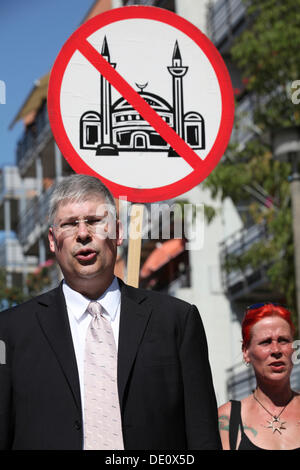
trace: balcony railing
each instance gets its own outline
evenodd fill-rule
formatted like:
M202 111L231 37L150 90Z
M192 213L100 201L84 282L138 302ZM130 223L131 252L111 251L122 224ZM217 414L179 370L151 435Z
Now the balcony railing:
M242 146L248 142L254 135L254 109L253 96L247 95L239 102L236 108L236 118L235 120L236 124L233 130L232 134L231 141L236 143Z
M245 18L246 10L244 2L241 0L217 0L209 9L208 17L209 27L211 38L214 43L217 47L221 45L223 41L233 36L238 26L242 21Z
M28 237L38 228L39 224L39 204L38 199L39 198L35 197L30 200L27 208L25 212L21 217L18 228L18 235L21 245L26 245L28 242Z
M21 172L27 165L30 160L34 158L34 153L39 151L41 147L46 144L51 136L50 124L49 123L46 102L45 102L38 112L35 119L34 123L27 128L22 138L18 141L16 155L17 159L17 163L19 167Z
M14 166L6 166L1 169L0 174L0 199L4 197L18 197L22 188L21 180L19 174L18 168Z
M55 184L53 184L41 197L39 203L39 221L42 227L47 226L48 226L48 214L50 199L53 192L55 188Z
M19 224L18 233L19 239L21 244L25 246L27 245L31 236L35 239L36 238L33 234L36 233L36 236L40 235L41 231L45 230L45 228L48 224L48 211L50 198L54 189L55 185L52 185L48 190L39 197L35 197L32 199L30 201L26 211L22 216Z
M8 272L9 271L21 272L24 268L24 263L26 262L27 269L31 270L35 268L38 260L34 257L24 257L21 246L19 242L15 237L11 236L11 237L3 239L0 244L0 267L6 268Z
M238 299L268 282L267 273L269 266L262 264L260 267L255 269L249 266L246 269L222 270L222 280L224 289L228 296L233 300ZM271 237L268 233L266 225L262 224L263 225L254 225L247 229L243 229L236 232L221 243L221 250L220 254L222 266L226 266L226 262L230 256L240 256L246 253L256 242L266 241Z

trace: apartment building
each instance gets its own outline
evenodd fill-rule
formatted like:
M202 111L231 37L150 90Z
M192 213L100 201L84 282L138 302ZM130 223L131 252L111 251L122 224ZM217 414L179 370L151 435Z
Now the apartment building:
M239 122L238 129L235 129L232 135L232 140L242 149L246 143L254 137L256 130L253 122L254 100L253 96L245 91L239 72L229 58L229 51L233 42L249 24L249 19L246 15L245 3L239 0L218 0L210 5L208 17L210 36L215 45L221 53L230 72L237 100L236 113L236 118ZM255 269L249 267L243 271L238 270L227 272L221 271L223 289L230 303L233 320L240 323L246 306L258 302L267 300L281 302L283 297L271 287L267 272L270 265L262 264ZM244 214L242 226L223 237L220 243L220 258L222 266L231 255L241 255L247 253L255 243L267 241L270 236L266 225L253 224L252 218L247 216L249 212L249 205L242 201L235 208L240 215ZM232 366L227 370L227 393L229 397L239 399L250 393L255 388L255 379L251 368L246 370L243 364L237 360L233 360ZM245 199L251 199L264 203L267 195L255 183L250 187L245 187ZM292 387L296 389L300 387L300 368L298 363L294 367L291 379ZM237 358L239 354L237 332L232 328L233 358Z
M28 203L36 192L36 180L33 178L27 178L21 179L18 166L4 166L0 171L0 229L2 232L2 238L0 242L0 267L5 267L6 271L6 283L8 287L17 286L22 286L27 273L33 272L37 265L37 260L36 256L24 253L17 237L20 213L22 207Z

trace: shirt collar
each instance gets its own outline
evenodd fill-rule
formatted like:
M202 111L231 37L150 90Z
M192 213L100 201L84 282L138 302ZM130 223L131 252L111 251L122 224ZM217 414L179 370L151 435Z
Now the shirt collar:
M86 313L87 308L91 300L71 288L64 280L62 286L68 310L72 313L78 323ZM118 281L116 277L114 277L113 281L107 289L97 300L101 305L104 309L106 314L109 316L111 321L114 321L117 314L120 302L121 294L119 285Z

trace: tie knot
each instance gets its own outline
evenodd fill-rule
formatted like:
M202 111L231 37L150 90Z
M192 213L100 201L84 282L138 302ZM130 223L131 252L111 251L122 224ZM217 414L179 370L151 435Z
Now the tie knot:
M101 304L96 301L91 301L88 306L87 310L89 311L94 318L98 318L101 314L102 312L102 308Z

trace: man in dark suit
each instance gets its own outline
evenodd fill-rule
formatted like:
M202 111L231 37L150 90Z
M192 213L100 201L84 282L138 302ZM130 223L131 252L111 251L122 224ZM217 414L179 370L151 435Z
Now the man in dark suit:
M122 241L120 224L116 217L113 197L98 179L82 175L74 175L63 180L55 189L50 204L50 217L49 242L64 275L64 280L59 287L16 307L0 313L0 339L6 343L6 364L0 364L0 449L69 449L102 448L100 432L99 442L89 447L85 444L88 409L86 392L101 404L102 390L89 391L85 379L85 338L92 321L88 309L92 300L101 304L101 310L111 326L117 350L117 378L119 422L123 449L219 449L220 445L217 423L217 409L208 357L205 334L198 310L195 306L169 296L128 286L113 276L117 247ZM100 431L105 425L102 421L105 417L97 415L96 406L92 418L98 420Z

